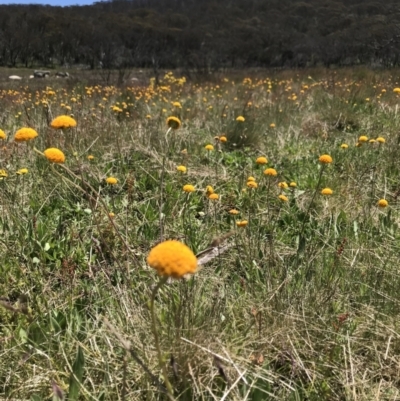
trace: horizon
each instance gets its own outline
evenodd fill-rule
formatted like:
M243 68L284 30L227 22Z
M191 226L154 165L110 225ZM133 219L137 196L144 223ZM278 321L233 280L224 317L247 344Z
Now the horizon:
M45 5L65 7L66 6L79 6L92 5L100 0L0 0L0 5L28 5L32 4L37 5Z

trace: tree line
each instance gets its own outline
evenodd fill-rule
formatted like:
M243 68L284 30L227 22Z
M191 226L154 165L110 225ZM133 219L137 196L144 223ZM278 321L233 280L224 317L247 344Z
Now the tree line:
M88 68L181 68L203 70L222 68L261 67L294 67L369 64L385 66L397 66L400 58L400 5L397 0L164 0L114 0L98 2L90 6L57 7L34 5L0 5L0 65L15 67L82 65Z

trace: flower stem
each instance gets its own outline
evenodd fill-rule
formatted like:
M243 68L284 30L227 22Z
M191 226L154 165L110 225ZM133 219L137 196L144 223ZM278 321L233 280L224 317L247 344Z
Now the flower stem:
M155 345L157 351L159 362L160 368L162 372L167 390L170 400L174 400L173 389L168 377L167 371L163 359L159 342L155 312L154 304L156 295L158 291L166 282L168 278L167 276L163 276L159 281L152 291L150 303L150 309L152 324L152 329L154 337Z

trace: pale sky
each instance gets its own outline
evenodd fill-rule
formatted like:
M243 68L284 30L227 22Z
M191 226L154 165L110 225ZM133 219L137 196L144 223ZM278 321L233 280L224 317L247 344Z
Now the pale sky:
M2 5L7 4L46 4L54 6L60 6L81 5L89 5L99 1L91 0L0 0L0 4Z

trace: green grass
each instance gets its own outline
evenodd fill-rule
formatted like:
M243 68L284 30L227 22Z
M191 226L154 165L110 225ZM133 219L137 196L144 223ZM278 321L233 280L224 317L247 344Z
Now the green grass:
M147 252L163 238L182 240L197 254L208 248L215 238L231 247L204 265L194 277L164 285L155 297L159 338L176 400L395 400L400 397L399 354L399 299L400 279L397 262L400 249L399 216L399 147L398 97L392 89L400 85L395 71L348 70L251 73L247 80L237 73L198 84L179 81L180 76L166 75L160 86L115 87L82 83L78 80L28 84L2 83L0 94L0 127L9 137L1 142L0 167L9 174L0 181L0 384L0 395L5 399L56 400L58 388L70 400L167 400L151 327L150 298L158 277L146 263ZM55 131L48 126L53 117L71 113L79 124L71 131ZM33 148L42 151L49 147L59 147L66 154L66 165L52 165ZM40 133L31 143L14 143L15 130L29 125ZM165 119L172 114L182 119L182 128L167 134ZM360 135L370 138L384 137L386 142L355 146ZM205 186L211 185L220 198L215 203L206 198ZM321 154L331 154L333 163L323 168L318 160ZM268 177L262 173L267 166L277 169L278 177ZM187 195L181 188L187 183L196 186L196 192ZM247 177L254 176L259 188L246 188ZM259 155L269 158L266 167L254 162ZM296 187L278 188L281 181L298 183ZM329 186L334 195L325 198L319 192ZM389 206L383 209L377 207L378 199L387 199ZM105 177L117 177L117 185L106 185ZM227 135L228 143L218 143L213 137ZM235 220L248 220L246 228L236 227ZM30 170L27 175L15 175L20 167ZM181 164L189 169L185 175L175 169ZM228 213L233 207L241 211L237 217ZM214 144L215 150L207 153L206 144ZM117 106L124 111L115 113L111 106ZM288 202L280 201L279 194L287 196ZM235 121L242 114L246 122ZM178 100L183 108L172 106Z

